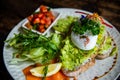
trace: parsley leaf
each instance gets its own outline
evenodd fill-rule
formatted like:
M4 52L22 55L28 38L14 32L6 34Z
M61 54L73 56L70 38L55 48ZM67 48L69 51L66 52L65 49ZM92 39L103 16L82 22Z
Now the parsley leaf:
M72 31L76 33L76 34L80 34L81 35L85 33L87 31L92 31L90 32L94 35L98 35L100 31L100 24L90 19L86 18L82 18L81 18L79 23L79 21L73 22L72 27L73 25Z

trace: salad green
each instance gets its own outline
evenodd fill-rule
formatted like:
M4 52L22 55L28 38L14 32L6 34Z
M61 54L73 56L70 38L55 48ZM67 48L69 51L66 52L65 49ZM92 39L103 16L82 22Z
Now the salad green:
M55 58L57 54L55 54L59 51L61 40L61 36L58 34L53 34L53 35L49 37L45 37L45 36L34 33L30 31L24 30L24 33L15 34L15 36L11 39L10 39L5 42L8 42L9 46L10 46L17 50L14 54L13 56L13 60L12 58L11 63L16 63L20 61L29 60L30 60L41 63L41 64L45 64L50 62L49 61Z
M64 33L67 33L69 31L69 27L70 28L72 23L78 19L77 17L67 16L66 18L62 18L58 20L57 24L54 26L53 27L56 31Z

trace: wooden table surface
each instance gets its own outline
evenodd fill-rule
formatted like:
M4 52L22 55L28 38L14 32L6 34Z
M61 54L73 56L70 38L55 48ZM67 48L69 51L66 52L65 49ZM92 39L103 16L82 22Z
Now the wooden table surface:
M23 19L33 13L35 9L37 9L41 4L49 6L53 8L74 8L81 9L92 12L96 12L111 23L112 24L120 31L120 4L119 6L120 0L13 0L15 1L9 0L1 0L0 5L0 44L1 42L0 48L1 52L0 57L0 80L13 80L12 78L7 71L4 64L3 59L3 54L2 52L5 38L6 38L9 33L14 27L17 23L18 23ZM120 78L118 79L119 80L120 80Z

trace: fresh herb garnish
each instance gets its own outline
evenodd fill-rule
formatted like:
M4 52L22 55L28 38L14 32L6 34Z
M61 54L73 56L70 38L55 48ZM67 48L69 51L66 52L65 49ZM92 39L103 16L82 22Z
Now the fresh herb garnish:
M45 80L48 70L48 65L46 65L43 70L44 74L44 78L43 76L42 80Z
M100 24L99 23L87 18L81 18L79 23L78 21L74 22L73 23L73 29L72 27L73 32L74 32L81 35L85 33L87 31L92 31L90 32L94 35L98 35L100 31Z

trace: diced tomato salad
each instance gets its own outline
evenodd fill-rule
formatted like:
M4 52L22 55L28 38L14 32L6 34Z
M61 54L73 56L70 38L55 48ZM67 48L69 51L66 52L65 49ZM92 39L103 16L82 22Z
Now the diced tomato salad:
M31 15L27 18L32 26L32 28L30 26L30 29L35 29L36 30L42 33L46 31L45 30L50 26L50 24L54 21L55 17L52 13L52 12L49 7L42 5L41 4L39 12L35 12L35 13ZM29 26L26 27L29 28Z

